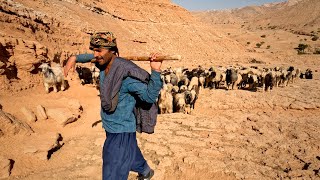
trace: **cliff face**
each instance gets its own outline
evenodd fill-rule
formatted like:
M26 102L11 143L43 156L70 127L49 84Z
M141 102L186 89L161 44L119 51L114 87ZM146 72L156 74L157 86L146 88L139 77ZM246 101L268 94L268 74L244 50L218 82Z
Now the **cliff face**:
M2 84L28 79L26 84L38 83L37 68L42 62L47 62L52 61L61 63L65 60L72 54L89 52L88 47L89 36L93 31L100 30L108 30L115 33L120 51L120 55L147 55L152 52L159 52L163 54L181 54L184 61L175 63L175 65L182 65L186 62L195 62L192 64L197 64L199 59L204 60L224 60L226 52L228 55L228 59L245 59L244 55L238 58L238 52L243 52L243 47L235 41L222 37L219 32L209 25L203 24L197 21L190 12L178 6L173 4L168 0L149 1L143 0L118 1L114 0L97 0L93 1L85 0L54 0L50 1L44 0L1 0L0 13L0 50L1 54L0 75ZM8 86L1 86L1 88L8 88Z

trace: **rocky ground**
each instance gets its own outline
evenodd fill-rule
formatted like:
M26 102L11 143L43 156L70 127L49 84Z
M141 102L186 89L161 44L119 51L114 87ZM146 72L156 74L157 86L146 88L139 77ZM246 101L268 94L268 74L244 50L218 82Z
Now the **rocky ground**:
M217 90L203 89L191 115L176 113L159 115L155 133L151 135L143 134L138 134L138 141L143 153L151 166L156 172L154 179L270 179L281 178L314 179L319 178L320 159L319 148L319 110L320 106L319 85L319 73L316 73L313 80L300 79L286 87L279 87L270 92L263 92L259 89L255 92L244 90ZM0 103L4 112L9 113L21 120L26 119L26 115L22 113L21 108L25 107L35 113L38 105L42 105L46 109L67 109L79 117L76 122L64 125L53 117L28 123L34 132L27 136L20 132L16 135L5 135L0 138L0 150L2 158L12 161L9 179L100 179L102 162L101 155L105 134L99 121L99 98L95 89L91 85L81 86L77 80L69 80L70 88L63 92L45 94L43 87L39 86L31 90L27 90L10 95L0 95ZM131 173L128 179L135 179L136 173ZM57 138L57 132L62 138ZM82 108L78 112L80 104Z
M320 111L320 72L319 54L314 54L319 47L319 28L318 8L319 1L315 0L289 1L270 8L268 6L243 8L238 11L192 13L166 0L149 1L143 0L122 1L108 0L91 1L87 0L22 0L0 0L0 161L0 179L101 179L101 152L105 137L105 133L101 126L99 113L100 109L98 91L91 85L81 86L74 73L67 78L69 86L65 91L45 93L39 65L44 62L63 64L71 54L88 52L89 34L97 30L110 30L116 34L121 56L146 55L152 52L158 52L164 55L182 55L181 61L165 61L162 68L183 66L191 69L200 65L204 67L238 65L271 67L280 66L295 66L304 72L308 67L314 72L313 80L300 79L286 87L277 87L270 92L241 90L205 89L200 92L200 96L191 115L177 113L159 115L155 133L151 135L138 134L138 141L142 151L150 165L155 171L155 180L234 179L319 179L320 163L319 145ZM298 55L296 49L299 44L307 44L306 54ZM140 67L149 70L149 64L145 62L136 62ZM129 180L135 179L136 173L130 173Z

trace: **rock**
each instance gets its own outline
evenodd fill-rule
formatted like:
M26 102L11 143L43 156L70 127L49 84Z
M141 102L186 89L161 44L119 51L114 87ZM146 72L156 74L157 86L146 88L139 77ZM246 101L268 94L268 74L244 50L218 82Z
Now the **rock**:
M70 100L68 102L68 107L74 110L82 111L82 106L78 100L74 99Z
M13 162L10 160L4 157L0 156L0 179L4 178L8 178L10 176L12 167L13 166Z
M26 120L29 122L35 122L37 119L35 114L30 110L25 107L23 107L20 109L23 114L24 115Z
M15 118L15 117L8 113L3 112L5 111L0 110L0 137L3 136L10 136L18 134L29 135L34 132L33 131L32 128L26 123L19 120Z
M60 133L49 133L45 134L40 134L42 135L34 134L34 136L30 140L27 146L25 146L23 152L26 154L32 154L42 160L49 160L54 152L55 152L61 148L64 144L62 141L63 139Z
M291 104L289 106L290 109L300 110L304 110L306 108L304 108L302 103L298 101L296 101Z
M53 119L63 126L64 126L69 123L76 121L78 115L71 112L69 109L65 108L56 108L54 109L47 109L47 113L48 117Z
M70 123L72 123L78 120L77 119L76 117L72 117L68 118L65 122L64 121L62 125L65 126Z
M317 106L316 105L312 103L308 103L299 101L297 101L293 102L292 104L290 104L289 108L292 109L300 110L311 109L317 109Z
M41 105L39 105L36 107L37 111L37 118L40 120L46 120L48 117L43 106Z
M0 63L0 68L4 67L5 66L5 62L4 64L1 60Z

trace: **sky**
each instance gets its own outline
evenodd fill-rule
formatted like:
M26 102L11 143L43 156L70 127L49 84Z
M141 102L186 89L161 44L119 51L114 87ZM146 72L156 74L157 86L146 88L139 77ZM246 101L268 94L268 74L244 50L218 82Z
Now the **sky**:
M245 6L254 5L260 5L268 3L278 2L282 2L287 0L172 0L172 2L188 10L193 11L213 10L231 9L245 7Z

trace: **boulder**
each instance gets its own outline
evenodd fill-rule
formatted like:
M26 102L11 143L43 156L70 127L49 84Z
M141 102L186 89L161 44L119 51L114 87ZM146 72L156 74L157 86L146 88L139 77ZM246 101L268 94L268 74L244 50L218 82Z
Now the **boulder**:
M0 111L0 137L3 136L10 136L18 134L29 135L34 132L30 126L28 124L17 119L12 115L1 110Z
M23 107L20 109L23 114L24 115L26 120L28 121L26 122L35 122L37 119L36 115L30 110L25 107Z
M42 120L46 120L48 117L45 111L45 109L42 105L38 105L36 108L37 115L37 119Z
M13 167L13 161L2 156L0 156L0 179L7 178L10 176L12 167Z
M54 152L55 152L61 148L64 144L62 141L63 139L61 134L59 133L46 133L48 134L44 134L38 135L40 134L34 134L33 136L25 147L23 152L26 154L30 154L34 155L40 159L43 160L49 160Z
M78 114L73 113L67 108L49 108L51 109L47 109L47 114L49 118L53 119L63 126L64 126L69 123L76 121L78 117Z

